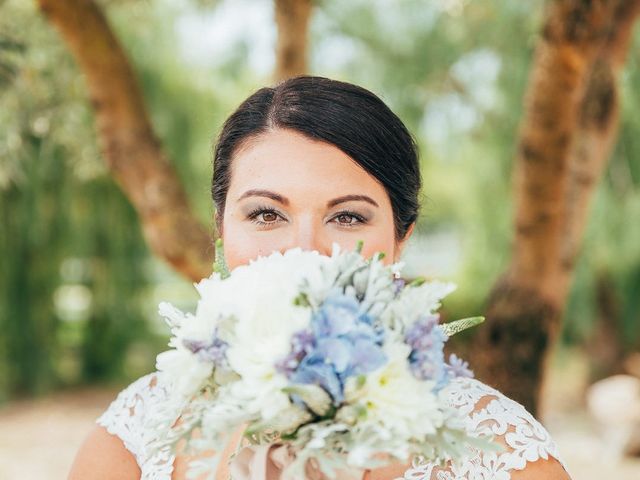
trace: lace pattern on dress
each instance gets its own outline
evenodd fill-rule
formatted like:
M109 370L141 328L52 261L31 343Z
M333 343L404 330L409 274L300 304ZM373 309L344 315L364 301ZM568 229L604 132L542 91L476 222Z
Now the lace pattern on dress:
M154 372L140 378L121 391L108 408L95 422L106 428L108 432L119 437L123 442L126 448L135 456L137 463L141 470L141 480L170 480L173 469L174 455L169 451L165 450L152 455L148 455L146 447L150 442L152 433L144 428L145 413L168 397L168 391L161 381L159 372Z
M544 427L518 403L506 397L496 390L474 379L460 378L447 387L448 401L465 415L468 431L493 435L507 447L501 452L487 452L471 451L468 459L460 464L451 466L444 470L431 463L426 463L416 460L399 480L510 480L512 470L523 470L528 462L555 457L566 468L559 455L557 447ZM174 457L169 451L162 451L152 456L148 455L146 447L150 442L152 433L144 428L144 416L166 398L169 392L163 384L161 374L155 372L142 377L121 391L105 412L95 421L121 439L127 449L134 455L141 470L141 480L171 480Z
M480 452L474 449L467 460L458 465L452 465L445 470L441 469L430 463L422 463L414 461L412 467L399 480L482 480L486 479L507 480L511 478L511 471L524 469L527 463L551 457L557 459L566 471L567 467L560 457L557 446L545 428L520 404L508 398L496 390L474 379L456 379L447 389L449 404L456 407L466 416L466 426L469 431L493 436L505 446L504 450L499 452Z

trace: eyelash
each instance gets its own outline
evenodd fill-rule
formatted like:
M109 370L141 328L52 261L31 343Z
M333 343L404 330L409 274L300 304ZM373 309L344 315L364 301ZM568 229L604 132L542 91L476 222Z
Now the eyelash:
M272 213L280 217L282 217L279 212L274 209L267 207L258 207L250 212L247 217L251 221L261 226L264 226L272 224L277 223L277 221L271 222L264 222L257 219L260 214L267 213ZM339 212L334 215L333 219L337 218L343 215L347 215L352 217L356 219L357 223L351 225L338 223L342 227L348 228L352 228L357 225L366 223L366 218L359 214L353 211L349 210L344 210Z

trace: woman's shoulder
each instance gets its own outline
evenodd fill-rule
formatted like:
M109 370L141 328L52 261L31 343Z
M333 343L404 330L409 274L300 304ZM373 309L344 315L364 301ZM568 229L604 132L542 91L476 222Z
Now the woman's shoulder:
M168 389L160 372L153 372L139 378L120 391L117 396L100 416L95 420L96 425L79 450L70 474L70 478L86 478L103 479L120 478L153 479L162 480L171 478L172 458L155 458L159 455L149 455L147 449L153 433L145 428L145 418L168 396ZM119 465L123 469L118 473L111 472L102 474L102 465L107 466Z
M154 396L161 392L157 387L158 380L154 372L140 377L122 390L103 413L96 420L96 424L87 436L77 452L68 477L70 480L81 479L107 480L114 479L137 479L141 478L140 462L143 448L142 432L139 426L145 410L144 405Z
M546 428L529 412L519 403L509 398L494 388L473 378L456 378L443 392L449 404L457 409L463 414L467 430L471 432L492 436L503 448L497 452L489 452L473 451L468 461L456 466L451 466L445 471L438 473L437 479L452 480L467 478L569 478L565 464L562 460L557 446ZM427 473L436 472L437 467L430 464L420 465L415 463L405 478L415 478L409 475L418 472ZM535 477L529 474L537 472ZM420 478L431 478L429 475Z
M137 480L141 478L140 470L135 458L126 448L120 438L109 433L104 427L96 425L85 438L76 455L67 478L71 480Z

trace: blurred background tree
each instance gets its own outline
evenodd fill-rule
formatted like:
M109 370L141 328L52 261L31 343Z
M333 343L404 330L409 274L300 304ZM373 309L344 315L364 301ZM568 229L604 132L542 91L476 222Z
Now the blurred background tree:
M492 288L510 265L513 242L513 221L519 208L512 185L521 122L529 108L523 100L540 32L550 16L544 2L443 0L439 1L318 1L297 16L299 22L308 22L308 46L292 54L280 44L288 21L275 13L289 2L255 0L229 1L107 0L94 4L104 13L140 87L148 124L142 123L149 146L142 149L149 167L171 172L163 178L197 234L186 237L200 253L187 262L170 258L148 225L156 209L170 209L171 201L153 203L134 194L146 177L129 184L115 174L129 201L114 184L108 169L121 164L131 169L130 149L105 148L105 125L124 131L124 125L104 120L104 109L81 60L84 77L71 56L83 56L71 46L68 52L60 37L29 2L6 0L0 4L0 189L2 218L0 284L3 297L0 306L0 395L5 397L99 380L127 381L151 369L156 352L163 350L167 332L159 322L154 307L161 298L190 308L196 298L191 286L150 253L149 245L177 269L196 279L202 270L182 266L210 262L202 232L213 231L209 193L211 142L224 119L252 90L290 73L276 69L288 54L312 73L359 83L381 95L408 125L421 146L426 195L422 218L407 253L408 273L452 278L460 287L444 304L448 318L472 315L487 308ZM588 352L594 379L619 370L640 341L640 221L640 163L639 116L635 109L640 78L638 59L632 55L620 75L620 136L610 160L595 187L593 206L576 263L560 332L558 319L553 320L556 331L544 333L550 346L558 334L564 351ZM534 407L543 368L536 368L524 394L506 390ZM92 7L89 1L41 2L55 26L56 9L73 4ZM519 330L523 342L539 333L534 322ZM485 325L481 346L491 354L492 330ZM115 91L118 83L102 86L113 95L133 94ZM294 39L306 30L293 21ZM94 108L102 149L98 145L94 128ZM509 356L494 356L503 368ZM122 133L118 144L133 140ZM628 48L639 47L637 34ZM170 217L156 231L173 224ZM96 28L79 33L91 36ZM514 346L501 342L503 351Z

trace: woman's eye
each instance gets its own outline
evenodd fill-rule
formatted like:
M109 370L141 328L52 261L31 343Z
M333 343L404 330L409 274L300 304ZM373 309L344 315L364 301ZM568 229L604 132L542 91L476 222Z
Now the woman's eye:
M270 223L276 220L278 215L273 212L265 212L261 214L262 216L262 220L268 223Z
M261 226L267 226L274 225L287 220L278 212L270 208L258 208L248 214L247 218L254 223ZM348 228L357 226L366 223L366 218L354 212L344 211L335 215L332 220L340 226Z
M248 217L251 221L260 225L269 225L277 223L278 219L281 215L274 210L270 209L256 209L249 214Z
M340 226L351 227L355 226L362 223L365 223L365 219L361 216L353 212L342 212L334 217L337 221Z

